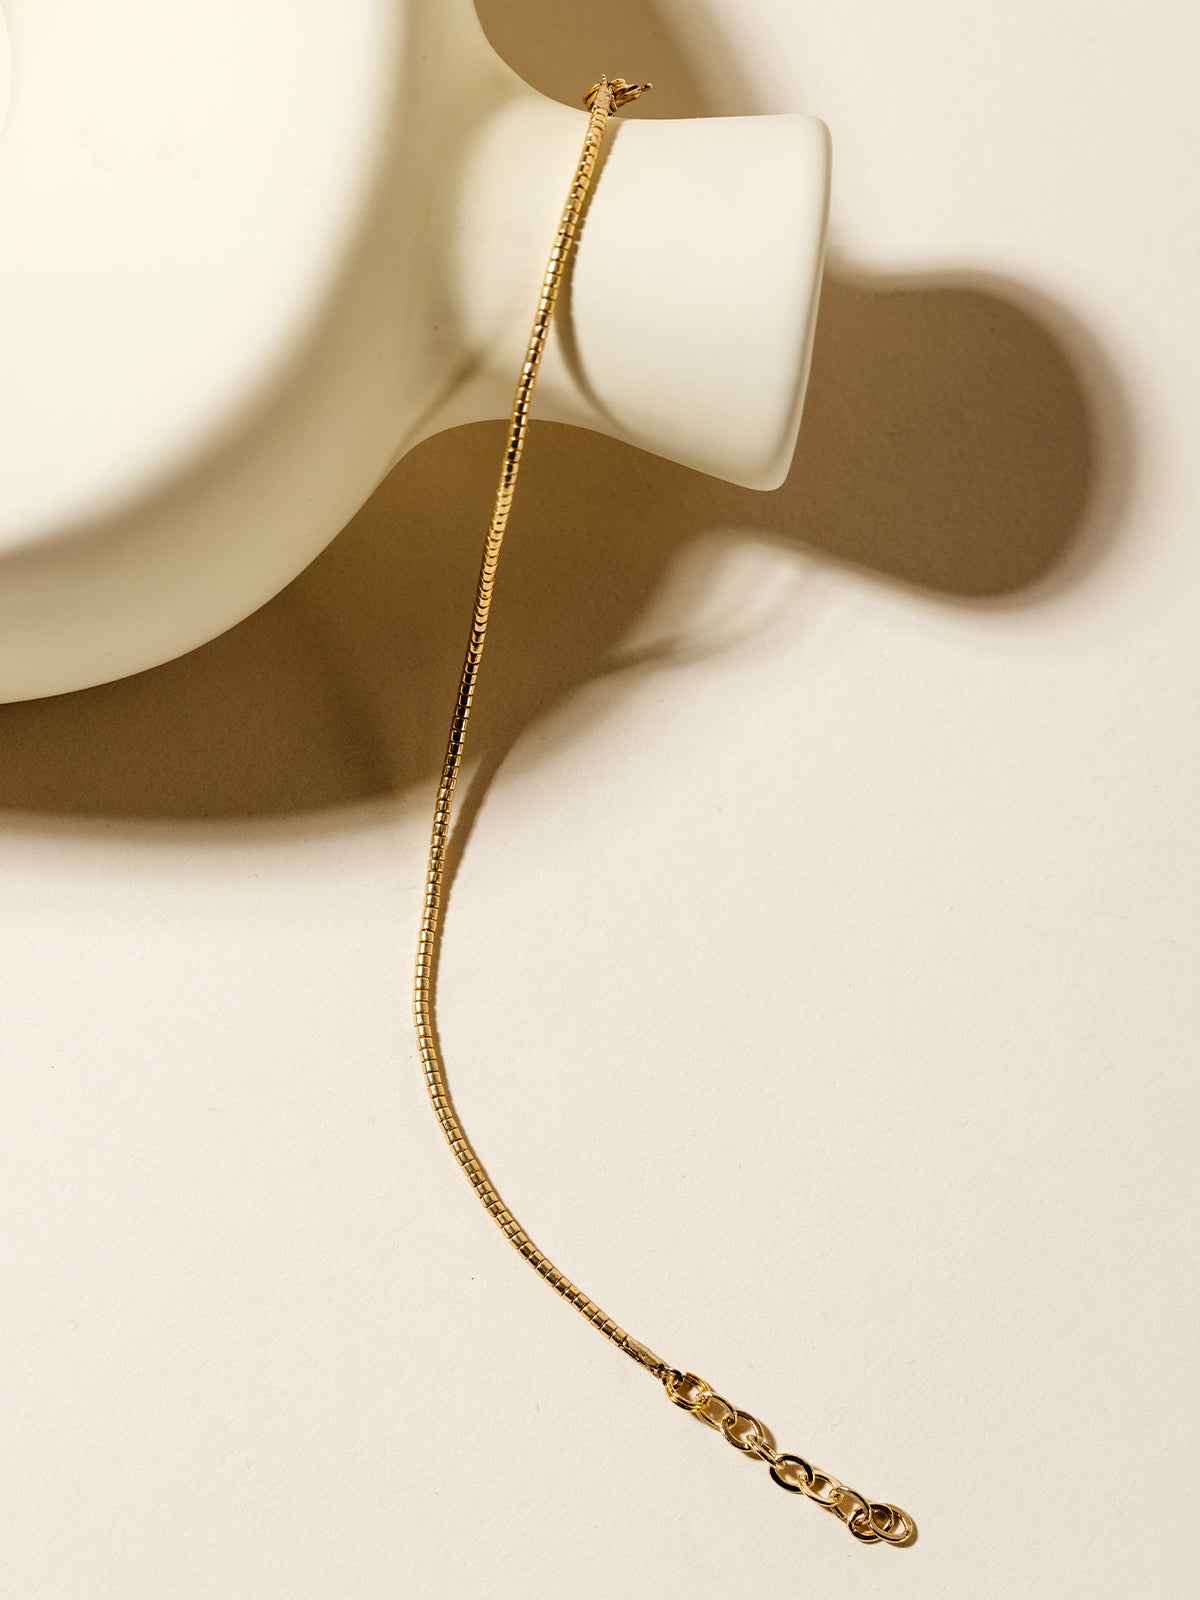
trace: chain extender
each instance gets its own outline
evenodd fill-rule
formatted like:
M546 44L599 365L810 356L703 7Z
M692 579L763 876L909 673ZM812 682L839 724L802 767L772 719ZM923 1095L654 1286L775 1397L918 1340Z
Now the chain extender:
M750 1414L730 1404L697 1375L667 1368L660 1375L669 1399L718 1432L737 1450L767 1463L773 1481L788 1492L801 1494L840 1519L855 1538L865 1543L908 1544L917 1533L913 1519L899 1507L885 1503L868 1501L863 1495L794 1454L775 1452L766 1427Z
M718 1432L737 1450L767 1463L772 1479L786 1491L802 1495L836 1515L860 1542L909 1543L917 1532L911 1516L894 1506L871 1501L796 1455L776 1453L765 1427L749 1414L734 1407L697 1376L673 1369L614 1322L546 1257L509 1211L478 1159L453 1106L435 1034L432 997L433 975L440 928L443 878L454 793L462 765L465 737L485 640L500 550L514 495L536 378L551 320L598 158L607 121L612 112L652 87L604 77L583 96L590 115L582 150L546 268L524 363L517 384L504 459L476 589L472 624L435 807L413 989L414 1018L427 1091L445 1138L482 1204L516 1249L541 1277L625 1354L662 1381L669 1399Z

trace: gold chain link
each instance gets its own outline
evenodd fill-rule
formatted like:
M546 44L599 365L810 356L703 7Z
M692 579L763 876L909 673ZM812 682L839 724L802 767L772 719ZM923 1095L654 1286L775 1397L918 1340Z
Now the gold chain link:
M733 1406L696 1375L669 1368L660 1375L669 1399L718 1432L737 1450L766 1462L775 1483L789 1492L799 1493L836 1515L856 1538L865 1543L884 1542L896 1545L908 1544L916 1534L914 1519L897 1506L871 1501L832 1476L816 1469L802 1457L774 1450L767 1428L750 1414Z
M603 78L583 97L590 114L581 152L544 275L532 329L516 389L503 462L477 584L471 628L435 806L413 988L414 1021L427 1091L445 1138L481 1202L514 1247L539 1275L618 1348L661 1380L670 1399L718 1431L738 1450L768 1463L773 1480L785 1489L804 1495L836 1514L862 1542L906 1543L916 1532L911 1518L896 1507L871 1502L796 1456L776 1454L764 1425L718 1396L699 1378L672 1368L618 1325L544 1255L508 1209L481 1164L454 1109L435 1034L432 994L434 964L440 929L443 879L453 802L485 640L501 546L511 510L536 379L552 317L611 113L652 87Z

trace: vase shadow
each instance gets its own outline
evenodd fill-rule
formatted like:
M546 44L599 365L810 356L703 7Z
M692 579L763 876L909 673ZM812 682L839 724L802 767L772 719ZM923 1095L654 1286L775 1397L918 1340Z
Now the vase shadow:
M717 532L848 565L947 605L1042 605L1101 558L1119 527L1132 473L1131 431L1116 378L1095 342L1062 308L1015 282L979 273L872 276L833 258L827 271L804 424L788 480L772 494L743 490L584 431L548 423L533 430L505 554L472 746L490 770L532 721L577 689L627 661L623 645L675 566ZM0 707L0 809L12 816L181 822L309 816L402 794L435 779L455 688L478 558L502 450L503 423L464 427L429 440L403 459L335 542L280 595L233 630L183 658L127 680L52 699ZM496 44L539 87L555 93L575 62L621 30L648 48L614 69L663 74L676 86L654 108L662 116L723 109L654 9L626 0L600 17L555 0L554 55L521 61L505 30L522 19L527 40L550 0L479 7ZM720 80L734 110L750 96L730 68Z

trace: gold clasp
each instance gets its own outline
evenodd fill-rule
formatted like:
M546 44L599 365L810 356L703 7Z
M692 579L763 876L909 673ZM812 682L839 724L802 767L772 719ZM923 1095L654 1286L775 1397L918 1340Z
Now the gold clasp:
M610 110L618 109L651 89L653 85L648 83L631 85L623 79L602 77L600 81L591 87L583 97L583 102L589 111L594 110L595 101L601 90L606 88L610 91L611 101Z

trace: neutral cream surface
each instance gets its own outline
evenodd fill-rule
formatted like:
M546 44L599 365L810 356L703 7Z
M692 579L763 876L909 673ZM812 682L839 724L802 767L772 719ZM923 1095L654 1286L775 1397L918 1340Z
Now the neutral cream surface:
M535 429L500 583L440 979L441 1037L459 1108L505 1198L540 1244L636 1335L765 1421L780 1445L916 1516L913 1549L867 1548L690 1420L535 1280L486 1220L437 1135L412 1049L407 987L433 787L502 433L485 423L422 444L313 568L242 627L168 667L80 695L0 708L0 917L5 1105L1 1129L5 1592L36 1600L371 1600L398 1597L906 1600L1188 1600L1196 1593L1198 877L1200 546L1197 534L1195 11L1169 0L1134 9L1052 0L980 7L696 0L480 0L490 37L519 73L566 101L602 69L657 82L637 116L808 110L834 132L833 249L799 454L776 494L743 491L565 426Z

